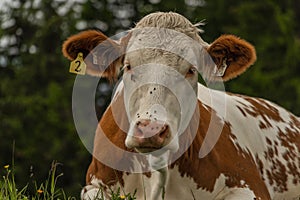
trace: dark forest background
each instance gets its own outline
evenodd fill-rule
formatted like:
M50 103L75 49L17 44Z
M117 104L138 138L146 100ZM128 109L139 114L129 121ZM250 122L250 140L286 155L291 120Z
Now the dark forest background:
M300 115L300 0L205 0L56 0L1 0L0 7L0 167L11 163L14 156L16 181L21 187L33 179L39 181L44 180L47 176L53 160L57 160L61 164L57 169L65 174L58 179L58 184L64 188L68 195L78 196L81 188L84 184L85 172L92 157L80 141L75 128L72 115L72 87L76 76L69 73L69 62L62 56L61 47L64 40L69 36L85 29L98 29L110 37L133 26L137 21L147 14L156 11L174 11L182 14L195 23L205 19L206 23L202 37L206 42L211 42L222 34L227 33L234 34L249 41L256 47L258 60L245 74L225 84L227 91L266 98ZM97 109L100 114L104 111L111 97L111 88L106 81L102 79L97 96ZM0 174L5 171L0 169Z

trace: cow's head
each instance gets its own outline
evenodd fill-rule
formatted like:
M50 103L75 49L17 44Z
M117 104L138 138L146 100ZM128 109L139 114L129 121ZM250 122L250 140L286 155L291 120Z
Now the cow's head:
M101 76L111 79L118 76L120 69L124 69L123 77L125 110L120 112L126 111L130 124L129 131L125 143L128 148L133 148L140 152L150 152L165 147L173 151L178 150L178 135L182 133L189 123L197 103L197 90L198 72L205 73L205 76L210 76L210 80L225 81L233 78L244 72L256 59L254 47L247 42L232 35L223 35L211 44L204 42L199 35L199 29L182 16L175 13L159 13L151 14L145 17L124 37L118 41L114 41L98 31L85 31L71 37L63 44L63 53L69 59L74 60L79 52L83 52L87 66L87 74Z

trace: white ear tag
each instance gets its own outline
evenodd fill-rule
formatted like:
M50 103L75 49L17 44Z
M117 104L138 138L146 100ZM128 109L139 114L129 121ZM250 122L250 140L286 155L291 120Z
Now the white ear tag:
M93 63L94 65L98 65L98 61L96 53L94 53L92 54L93 58Z
M222 64L219 69L217 66L218 65L215 65L214 70L214 72L215 76L222 77L225 73L226 70L228 66L227 67L226 60L228 59L224 59Z

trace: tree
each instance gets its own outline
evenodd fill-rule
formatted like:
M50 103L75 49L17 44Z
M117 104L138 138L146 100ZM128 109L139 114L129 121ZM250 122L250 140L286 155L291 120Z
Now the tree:
M64 39L73 32L77 13L71 9L67 10L67 2L39 1L27 0L29 1L16 1L1 12L1 58L0 76L1 80L0 95L0 111L1 149L0 155L2 164L11 163L11 156L15 157L17 182L21 185L25 185L30 178L30 172L39 181L47 176L52 160L57 160L63 164L62 170L64 174L62 182L67 185L67 191L79 191L84 179L76 167L80 163L88 163L89 155L85 150L78 137L72 121L71 95L74 76L70 76L67 69L68 63L61 55L61 46ZM15 152L12 156L12 144L15 140ZM66 11L61 10L64 6Z
M210 9L206 9L204 13L207 17L208 25L208 29L204 36L208 35L210 41L212 41L210 36L216 37L221 34L234 34L243 38L249 41L256 47L257 55L257 62L245 73L236 79L226 83L227 90L252 96L256 96L268 99L286 108L299 115L300 113L300 95L300 81L299 74L300 60L299 56L300 51L299 28L299 23L295 23L299 20L299 15L297 10L298 2L289 0L287 1L277 1L273 0L263 1L231 1L213 0L208 2L208 7L214 6ZM209 14L213 9L215 10L213 15Z

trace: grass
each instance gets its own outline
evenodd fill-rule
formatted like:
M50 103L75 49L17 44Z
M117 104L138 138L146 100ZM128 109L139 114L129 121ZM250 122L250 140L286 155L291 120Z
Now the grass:
M71 196L67 196L62 188L57 188L57 182L59 178L64 174L57 174L56 169L58 164L57 162L53 162L47 179L43 183L39 184L34 180L34 192L29 191L29 183L21 189L18 189L15 180L14 168L14 164L10 165L5 165L4 170L5 174L0 181L0 200L59 200L76 200L76 198ZM136 200L134 192L133 195L129 194L125 195L121 195L119 188L117 191L111 191L111 200ZM102 190L99 190L99 196L93 200L104 200L104 195Z
M57 162L53 162L47 179L43 183L39 184L35 181L33 182L34 188L34 192L29 191L29 183L19 190L15 181L14 164L11 166L8 165L4 166L5 174L0 181L0 200L52 200L56 199L65 200L70 200L77 199L74 197L67 197L65 193L62 188L57 188L56 185L58 178L62 176L63 174L56 175Z

